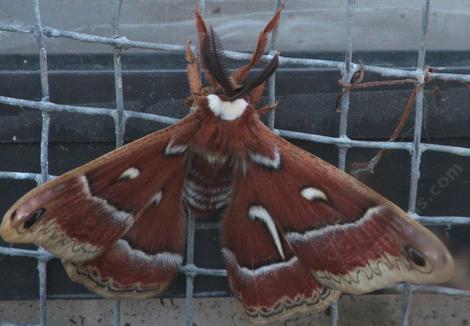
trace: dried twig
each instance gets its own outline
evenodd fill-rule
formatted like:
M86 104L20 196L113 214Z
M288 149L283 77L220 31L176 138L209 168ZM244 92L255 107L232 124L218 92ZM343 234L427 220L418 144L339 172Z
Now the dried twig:
M376 87L385 86L392 86L410 84L416 84L417 80L413 79L389 80L379 81L363 82L365 75L365 70L364 66L362 62L360 62L362 68L352 76L350 84L342 80L338 80L338 84L343 88L342 92L337 96L335 104L336 106L336 111L339 112L342 110L340 105L342 97L348 92L355 89L359 89Z
M404 111L397 126L396 127L392 135L388 141L391 142L395 141L399 136L408 119L410 114L413 110L416 99L416 95L419 89L423 85L417 84L411 93L409 97ZM390 150L388 149L380 149L368 162L353 162L352 165L351 175L358 175L362 173L366 173L373 174L376 166L384 154Z

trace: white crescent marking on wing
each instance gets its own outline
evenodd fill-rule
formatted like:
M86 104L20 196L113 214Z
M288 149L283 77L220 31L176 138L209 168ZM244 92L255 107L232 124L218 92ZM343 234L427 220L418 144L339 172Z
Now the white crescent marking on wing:
M310 201L318 199L322 199L326 201L327 201L327 197L325 193L322 191L316 188L310 187L308 187L301 190L301 196Z
M127 169L120 175L119 179L133 179L137 178L140 174L140 172L137 168L133 167L131 167Z
M251 206L248 213L250 218L253 220L257 219L263 222L267 228L271 236L280 255L285 260L285 256L283 250L281 241L277 229L273 220L269 214L266 209L261 206Z
M277 169L280 167L281 159L281 155L279 150L277 146L275 144L273 151L274 155L274 159L271 159L270 157L263 155L257 153L249 152L249 156L251 160L255 163L259 165L265 166L269 168Z
M159 191L152 197L151 202L156 205L158 205L160 203L163 196L163 192L161 190Z
M165 149L165 154L166 156L175 155L181 154L185 152L187 148L187 145L173 145L173 139L171 139L167 145Z

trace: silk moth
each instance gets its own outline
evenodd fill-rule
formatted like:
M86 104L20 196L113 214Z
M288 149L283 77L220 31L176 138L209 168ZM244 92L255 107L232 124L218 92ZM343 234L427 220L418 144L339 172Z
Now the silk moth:
M160 294L170 285L184 260L186 212L199 216L219 210L223 211L222 250L226 262L230 287L251 321L261 323L284 319L294 314L325 310L343 293L366 293L397 282L434 283L447 281L453 273L453 260L447 249L432 233L409 217L402 210L355 179L313 155L302 150L276 135L260 121L260 116L275 106L256 109L266 81L279 65L277 55L254 78L247 78L249 71L258 63L265 49L268 37L278 23L281 13L280 9L260 33L257 46L249 63L232 73L226 67L219 37L196 11L196 19L202 67L211 86L203 87L194 55L189 44L186 52L190 90L190 113L178 123L128 144L34 189L16 202L3 216L0 235L10 243L33 243L46 249L61 259L69 276L95 293L108 298L149 298Z

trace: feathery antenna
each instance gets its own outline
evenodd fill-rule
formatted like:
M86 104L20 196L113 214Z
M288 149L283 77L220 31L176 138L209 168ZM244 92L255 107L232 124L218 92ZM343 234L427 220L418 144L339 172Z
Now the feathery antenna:
M235 92L233 86L231 82L231 76L228 70L225 60L222 45L220 39L211 26L209 26L206 36L204 44L205 50L203 51L204 59L206 67L217 81L221 85L224 90L226 95L230 96L234 96Z

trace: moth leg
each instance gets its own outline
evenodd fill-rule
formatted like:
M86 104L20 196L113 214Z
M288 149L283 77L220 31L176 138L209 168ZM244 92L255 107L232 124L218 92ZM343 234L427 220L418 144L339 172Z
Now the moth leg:
M276 108L278 104L278 102L274 102L273 104L267 105L259 109L258 112L261 115L263 115L270 112Z
M187 66L188 80L190 88L191 95L185 100L185 105L190 108L192 107L195 100L195 97L209 94L209 87L202 87L202 84L199 71L197 62L196 57L192 50L192 42L188 41L186 48L186 56ZM217 83L216 81L213 82Z
M265 87L265 83L263 83L261 84L255 88L253 90L250 94L250 97L249 102L252 103L256 108L256 106L259 102L260 101L264 91Z
M188 78L190 89L191 95L197 95L201 94L202 85L195 56L192 50L191 45L193 44L189 40L186 47L186 56L187 64Z
M283 6L274 13L274 15L261 32L260 32L255 50L252 55L249 63L236 70L232 75L234 81L238 83L246 78L249 72L254 66L260 62L261 57L265 51L266 46L268 41L268 34L272 32L277 26L279 22L281 13ZM258 86L262 89L264 88Z
M280 19L280 15L283 8L283 5L274 15L261 32L260 32L255 50L252 55L249 63L236 70L232 75L233 80L238 83L246 78L249 72L254 66L260 62L261 57L265 51L268 39L268 34L272 32L276 28L278 24ZM262 83L251 92L250 101L254 106L259 103L265 88L265 83ZM265 112L259 112L262 114L268 112L273 109Z

